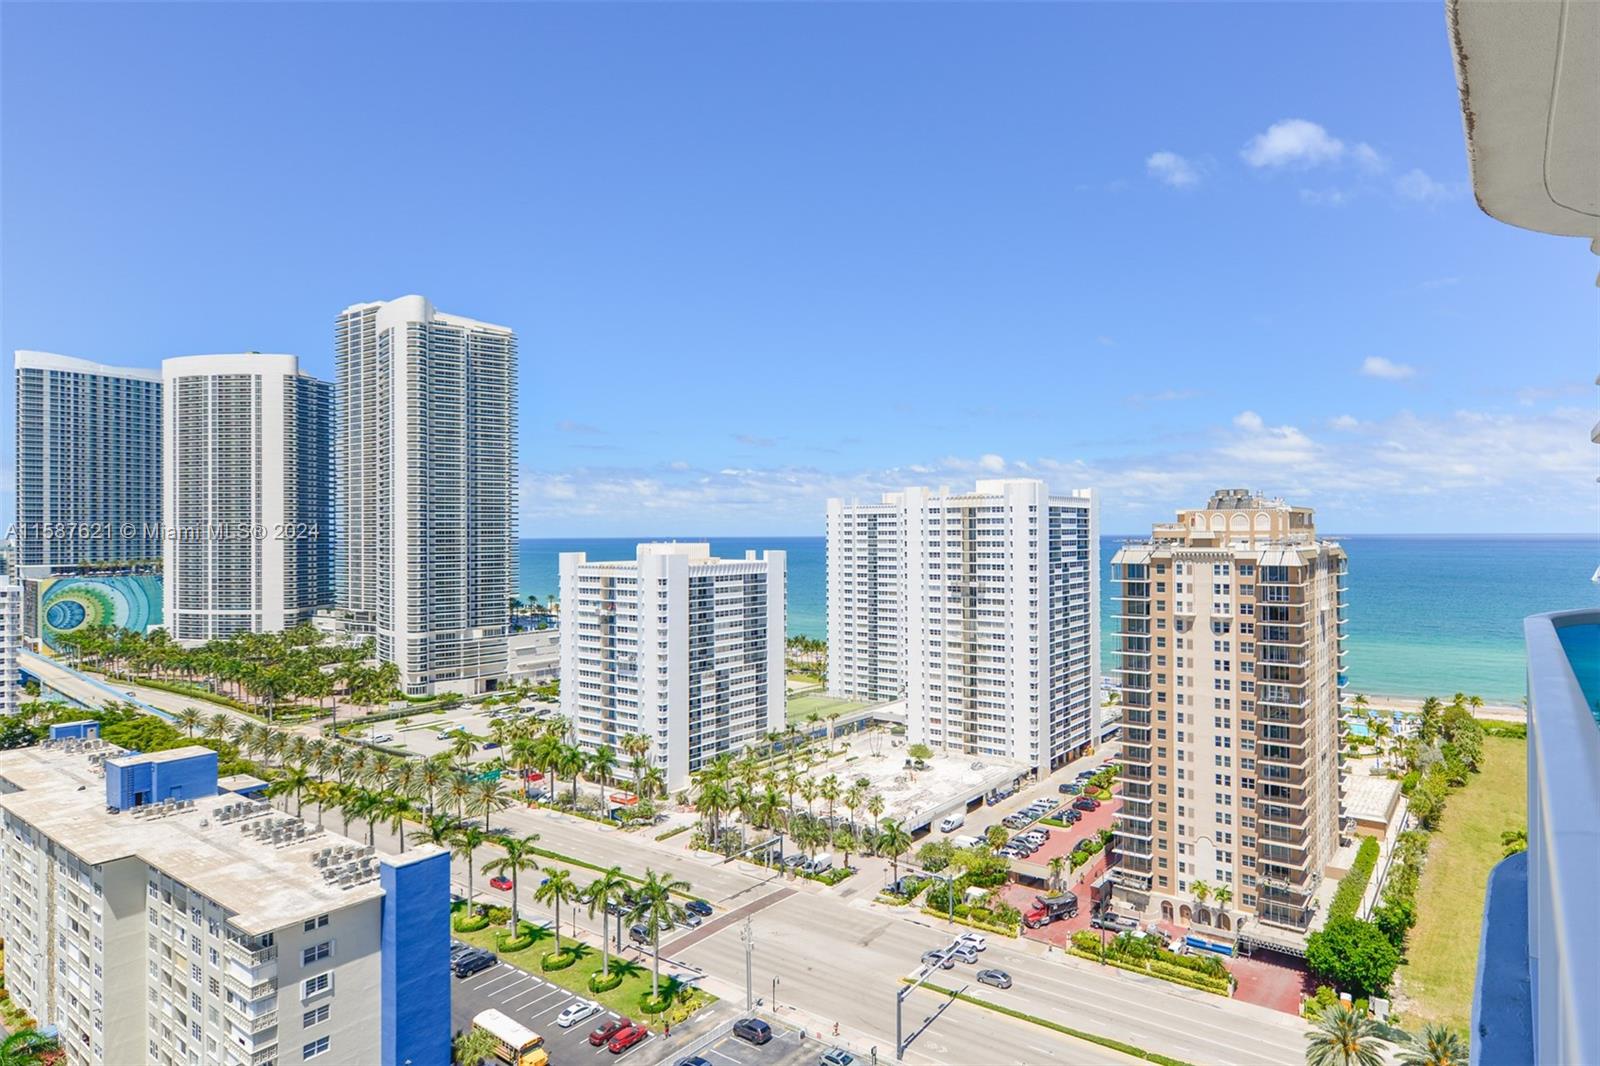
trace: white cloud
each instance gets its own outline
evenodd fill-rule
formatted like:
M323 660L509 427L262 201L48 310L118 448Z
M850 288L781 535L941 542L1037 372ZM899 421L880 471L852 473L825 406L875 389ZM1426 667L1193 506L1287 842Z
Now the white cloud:
M998 454L988 453L980 457L978 464L984 471L995 473L1003 473L1006 468L1006 460Z
M1318 190L1306 188L1300 190L1299 194L1302 202L1315 206L1330 206L1335 207L1342 206L1348 202L1350 195L1344 190L1333 188Z
M1336 162L1344 156L1346 147L1342 141L1334 137L1321 125L1304 119L1288 119L1276 123L1250 141L1240 153L1245 161L1253 167L1309 167L1324 163Z
M1199 166L1192 161L1176 153L1162 150L1151 154L1146 160L1146 170L1148 175L1170 186L1183 188L1195 185L1200 181L1201 175Z
M1466 193L1465 183L1449 183L1436 181L1422 170L1414 168L1397 178L1394 185L1396 194L1405 199L1421 203L1434 204L1455 199Z
M1380 356L1369 356L1363 362L1360 369L1361 375L1387 380L1404 380L1416 376L1416 370L1413 366L1395 362Z
M1329 424L1334 428L1340 430L1353 430L1359 428L1360 424L1359 420L1352 416L1347 414L1342 414L1331 419Z
M1257 432L1261 430L1264 424L1262 418L1253 411L1247 410L1242 412L1233 419L1233 424L1242 429L1252 432Z
M1386 159L1371 146L1364 143L1358 143L1350 153L1359 167L1370 173L1380 173L1386 169L1388 164Z

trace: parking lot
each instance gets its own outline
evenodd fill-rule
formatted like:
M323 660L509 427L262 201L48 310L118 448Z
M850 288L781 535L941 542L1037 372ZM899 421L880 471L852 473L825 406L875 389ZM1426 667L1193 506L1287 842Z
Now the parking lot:
M816 1066L824 1052L834 1045L827 1039L819 1039L815 1033L802 1037L800 1031L768 1020L773 1030L773 1039L764 1045L757 1046L726 1032L707 1043L692 1047L668 1061L669 1066L679 1066L697 1056L713 1066ZM853 1066L872 1066L872 1061L867 1055L855 1054Z
M473 1018L482 1011L494 1007L545 1038L545 1046L554 1065L619 1061L658 1062L659 1035L653 1023L650 1038L620 1054L612 1055L605 1046L591 1047L587 1041L588 1034L603 1022L617 1016L606 1009L564 1030L557 1026L556 1018L567 1005L581 998L561 987L502 961L494 966L468 978L452 978L452 1024L456 1033L470 1028Z

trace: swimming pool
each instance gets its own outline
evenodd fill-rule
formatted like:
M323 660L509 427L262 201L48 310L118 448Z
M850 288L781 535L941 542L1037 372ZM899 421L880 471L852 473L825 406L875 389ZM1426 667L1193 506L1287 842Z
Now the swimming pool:
M1583 692L1590 714L1600 724L1600 623L1582 623L1557 627L1556 632L1571 668Z

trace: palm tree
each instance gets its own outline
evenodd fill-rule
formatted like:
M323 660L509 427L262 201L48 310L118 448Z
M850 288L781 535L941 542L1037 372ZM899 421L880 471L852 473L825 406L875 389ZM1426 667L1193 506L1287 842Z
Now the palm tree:
M472 797L475 783L471 777L463 773L453 772L445 783L445 789L448 799L457 804L457 819L464 819L466 803Z
M341 807L346 819L346 834L349 821L366 821L368 828L368 846L375 846L375 824L382 811L384 801L380 795L369 790L356 788L351 790Z
M390 793L383 796L380 808L380 815L399 839L399 850L402 855L405 849L405 834L404 829L406 818L416 812L416 805L412 799L402 793Z
M206 719L202 732L203 737L216 741L223 740L228 734L229 727L232 720L226 713L218 712Z
M899 820L885 820L880 825L877 836L877 851L891 860L894 879L898 881L898 858L911 848L912 840L911 835Z
M1197 901L1203 904L1207 901L1211 894L1211 889L1207 882L1200 880L1195 880L1190 883L1190 890Z
M1047 864L1050 876L1050 882L1053 890L1059 891L1063 881L1063 875L1066 868L1067 860L1064 855L1056 855L1049 860Z
M584 896L588 904L588 913L592 919L598 909L602 916L602 976L609 978L609 932L610 908L620 902L629 885L629 881L623 876L620 867L613 867L599 874L585 889Z
M873 818L873 827L876 832L879 825L879 820L886 807L885 801L880 794L874 792L867 797L866 808Z
M1211 899L1219 911L1226 913L1227 905L1233 899L1233 892L1227 884L1221 884L1211 891Z
M455 735L449 746L449 754L460 770L465 771L472 755L476 750L476 744L472 737L463 732Z
M1468 1044L1459 1033L1443 1024L1430 1022L1425 1024L1419 1033L1409 1034L1405 1042L1399 1046L1398 1063L1402 1066L1466 1066L1469 1060Z
M1342 1004L1333 1004L1323 1010L1314 1027L1305 1033L1308 1043L1306 1054L1306 1066L1383 1066L1384 1059L1376 1023L1369 1015Z
M730 806L732 798L721 776L712 770L702 772L696 784L697 788L694 799L695 805L706 819L708 831L708 842L714 846L719 835L721 814Z
M616 752L610 747L606 745L600 745L588 759L587 772L603 787L608 783L615 770L617 763Z
M0 1043L0 1066L30 1066L43 1060L45 1056L57 1050L58 1042L56 1038L41 1033L33 1029L21 1029L5 1037Z
M520 936L520 916L518 902L520 873L539 868L535 855L535 844L540 838L538 833L532 833L519 838L508 835L497 838L495 842L503 849L505 854L486 863L484 867L486 873L508 873L512 881L511 903L512 927L513 938ZM559 930L557 937L559 943Z
M669 873L660 875L647 867L644 881L636 891L636 903L629 916L630 920L644 925L651 935L653 959L651 1000L659 1000L659 933L664 926L681 922L683 915L682 909L673 898L675 893L688 893L691 888L690 883L675 878Z
M570 778L571 783L572 805L576 809L580 777L587 766L588 761L582 749L574 745L563 745L560 750L560 754L557 764L559 771Z
M304 768L296 766L289 769L267 786L266 793L273 798L280 795L285 797L284 809L287 810L288 797L293 797L296 801L296 817L300 816L303 805L303 795L313 784L312 778Z
M666 782L664 771L659 766L647 766L640 780L641 789L640 796L645 799L657 796L665 795L666 790L665 786Z
M454 1039L453 1058L454 1066L480 1066L484 1061L496 1059L500 1040L486 1030L473 1026Z
M443 848L449 848L456 830L452 819L448 815L436 814L429 817L422 827L411 832L410 837L413 844L430 844Z
M484 831L489 831L491 814L507 806L508 802L497 780L490 777L482 777L473 782L471 786L471 799L473 808L482 813L484 820Z
M836 775L830 774L822 779L818 786L817 795L828 803L828 817L831 823L834 813L834 805L840 794L840 785Z
M487 835L480 829L472 825L468 825L457 830L451 835L450 842L454 855L464 859L468 867L467 890L466 890L469 914L475 893L474 871L475 851L487 840Z
M204 719L202 712L197 708L190 706L182 709L176 716L177 723L186 729L188 737L193 738L196 729L202 726Z
M561 954L560 914L562 902L572 902L577 896L577 887L571 877L570 871L564 868L554 870L549 874L535 891L535 899L540 902L554 905L555 954Z

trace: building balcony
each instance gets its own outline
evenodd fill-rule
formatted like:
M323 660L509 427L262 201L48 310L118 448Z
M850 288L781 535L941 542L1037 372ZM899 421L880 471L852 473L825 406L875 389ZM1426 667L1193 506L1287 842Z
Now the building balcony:
M1595 708L1600 696L1600 609L1530 616L1524 626L1528 665L1528 852L1504 860L1490 872L1473 1009L1472 1063L1521 1062L1552 1064L1600 1061L1600 1021L1592 1007L1600 998L1600 915L1590 898L1600 867L1594 828L1600 824L1600 728Z
M230 1000L225 1003L225 1009L233 1022L247 1034L254 1035L276 1026L279 1013L274 1009L251 1013Z

